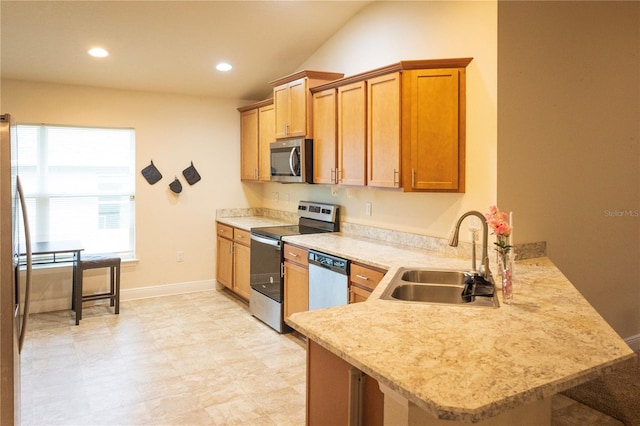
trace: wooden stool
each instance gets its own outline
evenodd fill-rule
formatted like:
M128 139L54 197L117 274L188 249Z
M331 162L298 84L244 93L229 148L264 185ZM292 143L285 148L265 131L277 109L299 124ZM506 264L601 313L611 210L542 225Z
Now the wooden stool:
M110 299L110 306L114 307L115 314L119 314L120 288L120 272L121 258L114 255L90 255L81 258L78 264L78 282L75 296L76 326L82 318L82 302L105 299ZM83 271L90 269L97 269L100 268L110 268L110 292L87 295L83 295Z

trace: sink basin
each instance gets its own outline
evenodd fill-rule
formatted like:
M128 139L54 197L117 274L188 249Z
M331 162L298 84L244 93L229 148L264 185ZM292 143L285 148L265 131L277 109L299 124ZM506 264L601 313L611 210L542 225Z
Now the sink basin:
M411 270L405 270L401 276L401 280L414 283L443 284L459 285L464 287L465 281L468 275L465 272L448 270L413 269Z
M399 268L399 269L382 295L380 299L405 302L473 306L498 307L499 305L494 289L493 281L487 282L477 276L472 275L462 271L419 268ZM479 280L483 282L475 286L471 285Z

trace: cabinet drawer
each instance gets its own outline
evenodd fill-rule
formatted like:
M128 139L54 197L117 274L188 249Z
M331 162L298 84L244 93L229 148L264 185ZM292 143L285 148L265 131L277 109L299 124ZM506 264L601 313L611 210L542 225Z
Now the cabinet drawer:
M385 275L386 271L375 269L361 265L356 263L351 263L350 281L362 287L367 289L374 290L383 277Z
M233 227L219 223L217 223L217 235L221 237L229 239L233 239Z
M233 237L234 241L238 243L243 245L250 246L250 232L241 229L235 228L233 230Z
M284 258L291 261L303 266L308 266L308 250L292 245L286 244L284 246Z

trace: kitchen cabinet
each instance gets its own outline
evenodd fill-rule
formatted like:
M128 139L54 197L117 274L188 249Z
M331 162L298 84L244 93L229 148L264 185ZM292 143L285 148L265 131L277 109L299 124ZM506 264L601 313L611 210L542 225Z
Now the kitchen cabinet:
M249 299L250 291L250 232L224 224L217 222L217 242L216 281L247 301Z
M270 169L270 143L275 141L275 108L272 101L269 105L263 106L258 109L259 123L258 143L259 145L259 171L258 175L260 181L270 181L271 174Z
M217 239L216 262L216 281L230 289L233 287L233 228L229 226L219 223L217 223Z
M333 88L318 92L313 94L313 133L314 137L313 146L313 183L317 183L332 184L336 183L337 153L337 89Z
M241 180L258 180L259 168L259 155L258 132L258 109L251 109L241 113Z
M400 184L400 149L401 145L400 118L401 101L400 96L400 72L395 72L367 80L367 184L370 186L388 188L398 188Z
M240 153L241 161L241 181L266 181L270 180L270 162L269 143L275 141L274 107L272 99L263 101L239 108L241 125L241 139L240 143L241 147Z
M283 248L284 254L284 312L285 318L289 317L292 313L307 311L309 294L308 283L308 251L300 247L285 243Z
M310 339L307 339L307 425L336 425L359 424L370 426L382 425L384 420L384 394L380 391L378 383L375 379L363 373L344 360Z
M309 71L300 71L272 82L275 113L275 135L277 139L296 137L313 138L312 96L309 89L324 83L341 78L345 74L327 72Z
M234 238L234 248L233 252L234 256L233 263L233 285L232 290L244 299L249 300L250 292L250 232L236 228L233 229Z
M375 289L386 273L388 271L363 265L353 261L351 264L349 280L349 303L356 303L365 301Z
M464 68L444 68L442 69L426 69L405 71L403 75L403 120L402 124L403 182L406 190L438 190L464 192L465 146L465 88Z
M465 192L466 82L466 67L473 58L452 59L404 61L318 86L311 90L318 104L317 95L328 93L333 89L337 91L337 153L338 184L400 189L404 191ZM316 129L329 129L324 134L330 134L329 115L324 113L317 117L323 122ZM326 183L326 171L322 176L316 183Z
M337 107L338 135L338 158L337 181L339 184L365 186L366 182L366 83L363 81L338 87Z

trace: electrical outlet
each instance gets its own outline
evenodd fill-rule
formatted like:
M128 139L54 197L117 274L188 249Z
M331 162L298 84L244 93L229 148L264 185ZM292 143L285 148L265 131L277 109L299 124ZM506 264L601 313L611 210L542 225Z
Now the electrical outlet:
M335 197L338 195L338 188L336 186L332 186L334 187L331 187L331 195Z
M272 192L272 200L275 201L279 201L279 193L277 192Z
M177 251L176 254L176 261L179 262L183 262L184 260L184 252L182 251Z
M372 204L369 202L368 201L365 205L365 215L367 216L371 216L372 214Z

